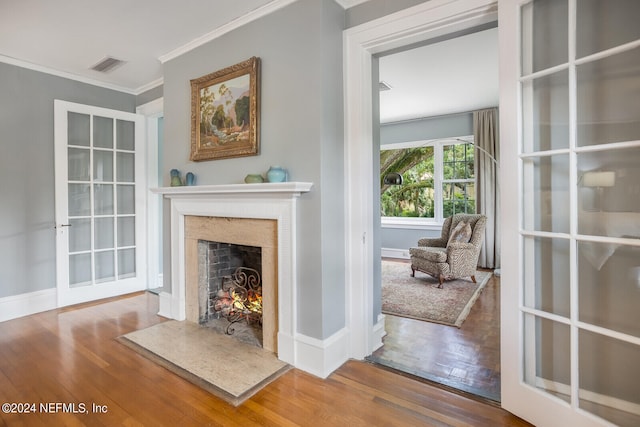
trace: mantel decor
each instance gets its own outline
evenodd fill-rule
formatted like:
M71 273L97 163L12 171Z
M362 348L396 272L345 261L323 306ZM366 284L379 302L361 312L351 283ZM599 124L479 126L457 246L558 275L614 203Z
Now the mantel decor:
M191 149L190 160L195 161L212 160L257 155L259 151L259 96L260 58L253 57L248 60L196 79L191 80Z

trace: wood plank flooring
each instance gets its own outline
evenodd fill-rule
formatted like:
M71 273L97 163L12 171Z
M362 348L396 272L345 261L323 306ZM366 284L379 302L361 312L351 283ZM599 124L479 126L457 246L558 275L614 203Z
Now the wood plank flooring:
M386 315L384 346L374 352L370 360L416 376L495 401L500 401L500 277L492 276L472 308L469 315L460 328L394 316Z
M528 424L504 410L460 396L364 362L349 361L324 381L294 368L238 407L232 406L127 348L115 339L120 335L165 321L157 315L158 297L147 292L99 302L51 311L0 323L0 403L35 404L32 413L0 413L0 425L5 426L288 426L524 426ZM106 413L94 412L98 404Z

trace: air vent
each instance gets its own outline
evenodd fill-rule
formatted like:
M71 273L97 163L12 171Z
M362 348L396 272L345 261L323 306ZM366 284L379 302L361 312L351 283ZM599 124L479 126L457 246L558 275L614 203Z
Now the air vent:
M382 91L387 91L392 89L392 87L387 83L383 81L380 81L379 84L379 90Z
M126 62L112 57L105 57L100 61L96 64L90 68L93 70L100 72L105 73L109 72L122 65Z

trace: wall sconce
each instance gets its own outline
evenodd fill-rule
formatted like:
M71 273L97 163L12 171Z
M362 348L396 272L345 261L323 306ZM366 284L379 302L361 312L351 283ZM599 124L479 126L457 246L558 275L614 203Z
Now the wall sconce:
M596 195L595 206L598 211L602 211L602 202L603 192L605 187L613 187L615 184L615 172L611 171L596 171L592 172L587 172L582 175L582 185L585 187L596 188Z
M397 173L390 173L386 175L385 174L383 181L384 185L402 185L403 181L403 178L401 174Z

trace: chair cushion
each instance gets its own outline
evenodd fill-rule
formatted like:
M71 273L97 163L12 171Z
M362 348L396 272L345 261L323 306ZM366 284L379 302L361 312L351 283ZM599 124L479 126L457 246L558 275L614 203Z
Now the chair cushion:
M429 247L415 247L410 249L410 253L411 257L416 257L424 259L432 262L439 263L443 263L447 262L447 254L445 248Z
M464 221L460 221L452 231L447 244L454 242L468 243L472 235L472 231L471 227L469 223Z

